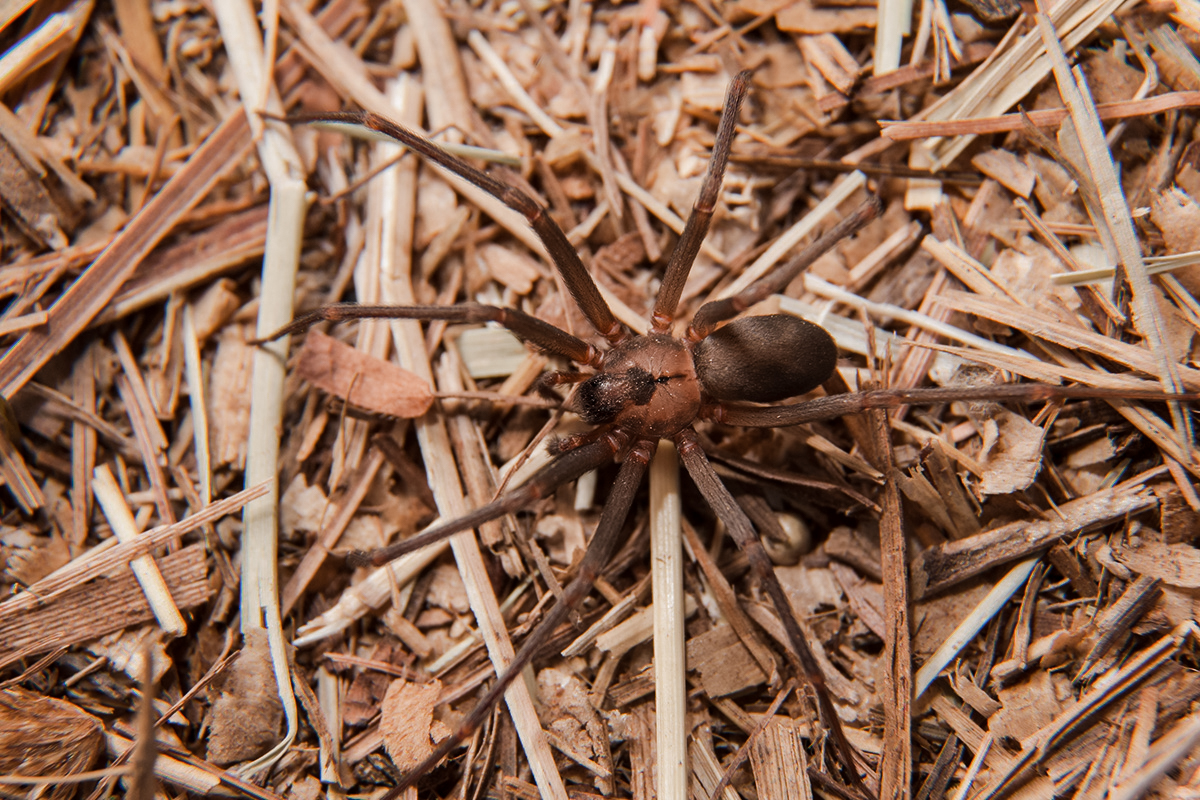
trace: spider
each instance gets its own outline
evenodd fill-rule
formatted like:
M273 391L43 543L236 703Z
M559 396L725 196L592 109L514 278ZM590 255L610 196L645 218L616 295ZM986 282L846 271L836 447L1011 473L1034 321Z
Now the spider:
M823 253L879 215L881 203L873 197L784 265L735 296L701 306L682 339L670 335L684 283L706 235L729 157L737 119L749 86L749 73L740 73L731 83L717 130L711 159L692 212L666 267L646 335L633 335L617 321L566 235L537 201L448 153L425 138L376 115L362 111L292 117L289 122L353 123L393 138L426 159L459 174L521 213L545 244L566 287L593 328L608 344L603 349L519 310L477 304L404 306L329 305L298 317L267 340L303 331L317 322L376 318L498 323L534 347L575 362L591 374L550 373L549 384L576 384L563 405L594 427L589 433L560 441L554 459L524 485L465 515L374 553L352 555L351 562L382 565L399 556L527 506L587 472L619 459L618 475L575 576L503 672L457 729L384 797L391 800L434 767L481 726L513 680L592 589L593 583L612 553L659 439L673 439L686 472L746 556L753 573L782 620L797 671L810 683L845 777L857 794L867 795L851 745L843 732L821 672L753 524L712 467L693 424L705 420L750 427L777 427L824 420L871 409L962 400L1032 400L1069 396L1104 396L1099 390L1033 385L943 389L879 390L782 403L817 388L834 374L838 353L832 337L820 327L789 315L736 317L747 308L781 290Z

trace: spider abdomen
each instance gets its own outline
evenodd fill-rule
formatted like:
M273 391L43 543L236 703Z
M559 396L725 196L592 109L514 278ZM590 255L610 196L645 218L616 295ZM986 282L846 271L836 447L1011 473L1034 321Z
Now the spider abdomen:
M805 393L817 387L832 375L837 363L837 348L831 336L821 327L790 315L769 315L740 318L726 324L696 344L694 350L695 369L705 392L718 401L774 402Z

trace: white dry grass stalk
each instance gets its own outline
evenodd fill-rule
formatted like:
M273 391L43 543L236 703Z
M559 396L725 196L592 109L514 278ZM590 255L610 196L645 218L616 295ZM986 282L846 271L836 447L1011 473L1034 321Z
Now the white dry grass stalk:
M1043 361L1028 354L1013 358L964 348L928 343L924 343L919 346L1019 375L1028 379L1053 385L1066 381L1124 392L1154 392L1160 388L1154 382L1131 377L1129 373L1112 373L1097 369L1069 366Z
M596 646L603 651L619 656L650 639L654 635L653 604L639 610L628 618L594 637ZM695 599L690 595L686 595L684 609L685 618L690 617L698 608Z
M938 302L954 310L1010 324L1030 337L1046 340L1073 352L1092 353L1136 371L1154 375L1156 368L1156 357L1147 350L1059 320L1048 314L1026 306L994 300L988 300L966 292L947 290L938 296ZM1200 388L1200 370L1185 367L1181 372L1184 384L1193 390Z
M18 332L46 324L49 318L48 312L44 311L38 311L16 317L11 318L0 323L0 336Z
M1040 555L1021 561L1007 573L962 621L918 671L914 677L914 700L920 697L963 647L969 643L1008 600L1025 582L1039 561Z
M683 577L681 506L678 460L675 445L665 440L660 442L650 468L650 535L654 632L654 658L656 707L657 797L667 800L686 800L688 788L687 750L688 731L686 709L685 603Z
M413 298L411 279L411 253L413 214L415 207L415 175L402 181L399 169L393 166L373 183L370 191L380 191L382 212L380 260L381 296L389 304L412 304ZM503 672L514 653L472 529L451 537L451 541L471 605L498 675ZM468 513L444 421L432 415L413 421L431 487L443 519L454 519ZM539 789L545 797L566 800L566 790L534 708L526 681L515 681L504 695ZM393 320L389 324L401 364L434 385L420 322L412 320ZM399 123L419 122L420 92L411 81L402 80L394 84L390 95L395 107L402 110ZM379 144L381 159L391 159L399 152L399 145Z
M1135 326L1145 339L1145 345L1157 358L1159 369L1157 373L1166 392L1178 394L1184 390L1176 359L1166 335L1149 278L1130 210L1086 80L1080 69L1071 70L1054 25L1047 13L1038 13L1037 23L1052 64L1059 91L1071 115L1070 122L1063 125L1062 134L1069 136L1073 131L1086 163L1086 167L1098 193L1104 224L1110 235L1100 237L1107 249L1110 241L1116 251L1108 253L1114 262L1123 265L1132 293L1131 302ZM1190 419L1177 400L1168 403L1180 451L1189 451L1192 434ZM1190 459L1184 462L1194 471L1200 466Z
M869 282L902 254L906 252L921 234L922 224L914 220L902 227L897 229L852 268L848 276L848 287L854 290L860 290L866 287Z
M360 618L377 609L394 596L394 591L409 584L448 549L450 543L442 542L402 557L379 569L344 592L333 607L299 627L293 645L297 647L305 647L340 633Z
M921 248L941 264L975 293L984 297L1003 297L1016 302L1020 302L1009 290L992 277L987 267L953 242L943 242L930 234L922 239Z
M203 377L201 354L195 328L191 303L185 306L183 314L183 347L190 408L192 415L196 467L199 479L201 506L207 506L212 500L212 479L209 416Z
M157 527L139 534L134 541L125 543L110 539L79 556L22 592L0 604L0 615L5 617L19 614L49 602L87 581L127 564L133 559L205 525L237 512L252 500L266 495L269 486L261 484L213 503L179 522Z
M471 31L468 35L467 42L479 57L491 70L501 85L522 111L529 115L534 124L550 137L554 138L564 133L565 129L552 118L529 96L503 60L479 31Z
M993 734L989 731L984 737L982 743L977 749L968 768L967 772L954 796L954 800L966 800L973 784L981 769L994 741Z
M251 393L250 434L245 474L247 487L269 480L272 489L267 496L246 506L243 513L241 608L240 620L243 633L262 628L267 632L272 665L287 724L286 734L275 746L243 769L249 775L273 764L290 746L298 731L298 716L280 614L277 572L278 491L277 477L288 342L287 337L255 350ZM265 60L262 31L257 22L254 8L243 0L215 0L214 11L242 99L266 98L265 109L245 108L246 115L256 135L258 154L271 188L259 310L256 335L264 338L292 320L295 277L307 204L304 171L287 126L277 123L264 126L259 110L281 115L284 109L273 86Z
M327 730L337 732L342 731L340 683L338 677L322 666L317 671L317 690L316 695ZM321 737L319 764L322 782L329 784L340 784L339 766L341 758L341 737L335 733L327 738Z
M973 347L983 351L1019 357L1025 354L1016 349L996 343L958 327L941 321L922 313L890 304L873 302L847 291L812 274L805 274L804 279L805 290L814 294L861 310L871 316L881 319L895 319L923 330ZM780 310L789 310L792 305L791 298L780 297Z
M899 69L904 36L910 32L913 7L913 0L879 0L875 41L874 74L879 76Z
M1151 256L1143 258L1147 275L1155 275L1169 272L1186 267L1200 264L1200 250L1161 256ZM1054 284L1064 286L1078 286L1099 283L1113 278L1116 270L1112 267L1101 267L1092 269L1083 269L1070 272L1056 273L1051 276Z
M177 637L186 633L186 625L153 558L149 555L143 555L132 560L129 565L142 588L148 603L160 627L170 636ZM138 527L121 491L107 464L96 466L93 475L93 492L117 540L124 543L136 540L139 535Z
M639 591L630 591L621 600L610 608L605 614L565 648L560 653L565 658L573 658L586 652L595 642L600 635L612 630L629 616L637 606L639 598Z
M33 31L6 51L0 61L0 92L4 92L17 81L31 73L39 67L58 57L64 51L72 47L79 34L78 30L85 24L90 13L91 5L83 3L74 3L67 9L50 15Z
M1200 742L1200 713L1193 712L1177 723L1159 738L1150 749L1145 762L1136 769L1121 774L1108 796L1111 800L1135 800L1148 794L1153 785L1181 760L1192 752Z
M699 737L691 741L689 751L694 762L694 773L695 781L693 786L695 797L713 797L713 791L718 786L723 770L710 746L704 745ZM722 791L720 797L712 800L739 800L740 796L732 787L727 785ZM658 760L661 769L661 753Z
M154 759L154 774L159 780L181 788L192 794L203 796L218 796L226 792L227 788L223 787L220 774L198 767L160 752ZM111 757L123 756L135 746L134 741L112 732L105 732L106 749Z

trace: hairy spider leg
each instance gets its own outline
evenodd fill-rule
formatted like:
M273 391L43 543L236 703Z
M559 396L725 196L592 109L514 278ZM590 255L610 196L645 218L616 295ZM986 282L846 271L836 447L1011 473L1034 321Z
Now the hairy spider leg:
M583 365L598 367L602 360L602 353L592 345L546 322L517 309L477 304L402 306L367 306L348 303L321 307L298 317L266 338L253 342L258 344L303 331L321 321L338 322L359 319L397 319L436 320L463 323L497 322L520 338L550 353L563 356Z
M398 784L384 795L380 800L394 800L406 789L443 760L452 750L469 737L483 724L508 687L550 638L556 628L567 620L569 614L591 591L596 578L612 554L648 465L657 447L657 440L637 441L623 460L608 500L603 509L595 532L580 562L576 576L564 589L561 600L549 610L493 685L454 732L442 742L424 761L402 778Z
M682 234L671 255L662 280L651 319L652 328L655 333L668 333L673 321L685 282L707 234L722 184L736 128L737 119L748 89L751 72L743 71L735 77L728 88L708 168Z
M529 225L545 245L553 263L578 306L598 333L614 344L626 338L628 332L616 319L576 251L561 228L549 215L546 208L519 189L507 185L444 150L415 132L370 112L335 112L288 117L290 123L323 122L339 122L359 125L391 137L425 158L473 183L525 217Z
M463 516L433 527L420 534L380 549L369 552L354 551L348 559L352 565L369 565L382 566L401 556L442 540L455 533L475 528L484 523L527 507L537 500L550 494L560 486L611 461L627 444L628 438L619 432L611 432L597 440L566 452L536 472L528 482Z
M755 575L770 598L780 617L798 667L805 679L813 686L822 720L833 738L838 754L852 784L869 797L858 770L855 751L847 738L833 705L824 675L811 649L775 572L773 564L748 517L716 473L704 452L695 431L689 426L674 437L681 461L704 498L746 556Z
M696 311L686 337L693 342L699 342L713 332L719 323L735 316L753 305L782 290L804 270L841 241L857 232L881 213L882 205L878 197L872 195L849 216L841 220L827 232L805 247L784 265L770 272L739 293L730 297L706 303Z
M1130 391L1078 386L1058 386L1042 384L1003 384L983 387L948 387L905 389L888 389L833 395L795 403L764 407L756 407L722 404L706 408L704 414L708 418L728 425L750 427L783 427L832 419L872 409L888 409L906 405L933 405L955 401L1036 401L1054 399L1098 399L1115 398L1141 400L1162 400L1174 399L1188 401L1200 399L1200 394L1168 395L1158 391Z

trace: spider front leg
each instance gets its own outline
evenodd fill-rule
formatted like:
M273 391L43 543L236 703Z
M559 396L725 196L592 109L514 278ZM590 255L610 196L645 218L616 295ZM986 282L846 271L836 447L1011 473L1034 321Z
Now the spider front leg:
M351 304L337 304L319 308L298 317L269 336L254 342L258 344L303 331L322 321L339 322L357 319L412 319L428 321L435 320L462 323L496 322L527 342L550 353L566 357L580 364L599 367L602 357L600 351L586 342L544 321L516 309L486 305L468 304L445 306L366 306Z
M624 446L628 439L615 432L595 441L566 452L538 471L527 483L476 509L463 516L435 526L422 533L391 545L368 553L356 552L349 557L352 564L381 566L401 556L442 540L458 532L475 528L489 521L530 506L533 502L552 493L560 486L610 461Z
M705 417L724 424L748 427L782 427L827 420L872 409L887 409L907 405L935 405L955 401L1037 401L1053 399L1098 399L1111 398L1149 400L1196 400L1197 394L1167 395L1155 390L1130 391L1078 386L1058 386L1042 384L1005 384L993 386L902 389L886 389L835 395L794 403L764 407L757 407L722 404L705 409Z
M370 112L342 112L336 113L290 117L289 123L328 123L358 125L385 135L399 142L431 162L459 176L482 189L525 217L526 221L545 245L552 262L578 306L598 333L614 344L625 338L627 333L624 327L618 322L564 231L550 216L546 208L519 189L506 185L441 148L421 135Z
M775 606L804 677L815 690L821 717L833 738L838 755L850 781L860 792L869 796L856 765L856 754L845 735L830 696L823 673L796 619L794 611L776 575L770 558L755 532L749 519L722 482L704 453L695 430L687 428L674 436L681 460L699 490L747 558L755 575Z
M853 212L816 240L805 247L784 265L774 270L736 295L706 303L697 310L688 332L688 339L699 342L713 332L718 324L733 317L773 294L780 292L804 270L841 241L856 233L882 213L882 203L877 196L872 195Z
M681 237L673 251L663 277L652 316L653 331L660 333L669 332L685 282L709 228L729 157L738 117L749 86L750 72L745 71L736 75L728 89L708 168Z
M596 531L579 565L576 576L564 589L561 602L552 607L489 690L452 734L446 739L420 764L383 796L382 800L395 800L402 792L435 767L456 747L472 735L486 720L509 686L577 606L591 591L596 578L612 555L630 508L658 444L652 440L637 441L623 461L599 520ZM569 454L557 463L569 458Z

